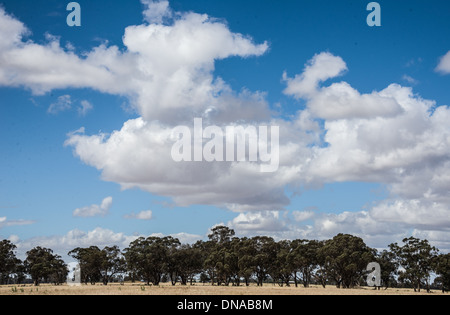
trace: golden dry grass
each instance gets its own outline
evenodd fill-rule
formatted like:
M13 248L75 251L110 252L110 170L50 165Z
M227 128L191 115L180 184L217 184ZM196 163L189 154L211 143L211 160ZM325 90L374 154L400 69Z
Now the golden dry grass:
M308 295L441 295L441 292L435 290L431 293L427 293L424 289L420 293L409 289L398 289L390 288L386 290L383 289L379 291L364 287L355 289L338 289L332 286L325 288L314 286L309 288L297 287L281 287L268 284L262 287L258 287L254 285L247 287L243 286L237 287L214 286L198 284L191 286L173 286L166 284L158 286L142 286L138 284L128 284L122 285L116 284L112 284L107 286L99 285L94 286L90 285L85 285L78 287L43 285L36 287L30 285L24 286L16 286L12 285L4 286L0 286L0 295L181 295L185 296L194 295L244 295Z

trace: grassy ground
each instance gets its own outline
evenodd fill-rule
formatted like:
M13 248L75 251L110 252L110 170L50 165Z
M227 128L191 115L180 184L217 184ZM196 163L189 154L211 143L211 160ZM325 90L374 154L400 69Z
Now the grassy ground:
M122 285L116 284L112 284L107 286L99 285L94 286L90 285L78 287L42 285L38 287L30 286L16 286L12 285L6 286L0 286L0 295L441 295L441 291L434 291L430 294L423 290L419 293L408 289L400 289L374 290L370 288L344 289L338 289L332 286L325 288L314 286L310 288L281 287L268 284L263 287L258 287L253 285L249 287L223 287L197 284L192 286L173 286L164 284L159 286L142 286L138 284L128 284Z

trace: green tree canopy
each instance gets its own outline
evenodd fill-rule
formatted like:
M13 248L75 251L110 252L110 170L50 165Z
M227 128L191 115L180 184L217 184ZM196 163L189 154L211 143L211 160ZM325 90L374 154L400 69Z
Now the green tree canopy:
M414 289L420 291L422 284L425 284L429 291L429 278L433 267L433 263L437 256L438 252L436 248L431 246L427 240L422 240L412 237L403 239L403 246L400 246L396 243L388 245L389 247L396 257L397 262L404 269L399 272L399 278L400 280L410 284Z
M442 288L442 292L446 292L450 291L450 254L442 254L437 257L436 262L436 272L439 278Z
M94 284L101 281L106 286L116 274L126 271L125 261L118 246L106 247L102 250L95 246L92 246L88 248L76 248L67 254L77 260L81 269L81 281L86 284L89 283Z
M15 256L15 251L17 247L9 240L4 240L0 242L0 285L8 284L12 275L20 272L20 267L23 263Z
M158 286L161 281L163 274L167 272L170 253L172 248L175 248L181 245L178 239L173 238L169 236L164 238L156 237L140 238L131 243L129 247L125 251L124 255L129 269L133 275L144 280L149 285L151 283Z
M346 234L339 234L332 239L325 242L324 246L319 251L319 255L324 258L325 267L328 277L332 278L338 288L342 286L345 288L349 288L357 285L363 276L368 263L374 260L374 250L368 247L361 238Z
M53 251L51 249L36 247L26 253L27 257L25 261L26 270L30 275L36 287L43 281L48 283L52 282L56 284L61 284L65 282L69 272L67 266L60 256L53 254Z
M304 287L309 287L311 283L313 274L319 264L318 255L321 244L319 241L311 240L294 240L291 244L292 249L288 258L289 261L292 267L292 272L294 276L294 280L296 287L298 284L298 275L300 275L300 279Z

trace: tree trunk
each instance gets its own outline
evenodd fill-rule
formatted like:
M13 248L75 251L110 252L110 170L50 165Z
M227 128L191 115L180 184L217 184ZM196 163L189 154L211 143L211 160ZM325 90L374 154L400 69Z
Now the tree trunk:
M175 286L178 280L178 277L176 273L174 275L173 271L171 274L170 272L170 277L172 286Z

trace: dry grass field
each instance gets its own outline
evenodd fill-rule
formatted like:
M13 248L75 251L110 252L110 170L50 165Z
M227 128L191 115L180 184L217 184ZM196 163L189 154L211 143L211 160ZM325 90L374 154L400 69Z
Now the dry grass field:
M99 285L94 286L90 285L84 285L80 287L70 287L66 285L61 286L43 285L36 287L30 285L26 286L0 286L0 295L178 295L182 296L197 295L225 295L240 296L253 295L257 296L264 295L443 295L440 291L435 290L430 293L423 290L419 293L409 289L396 289L390 288L386 290L383 289L379 291L364 287L355 289L338 289L332 286L325 288L314 286L310 288L281 287L268 284L262 287L253 286L247 287L243 286L239 287L232 287L203 285L199 284L191 286L173 286L164 284L159 286L142 286L138 284L128 284L122 285L116 284L112 284L107 286Z

